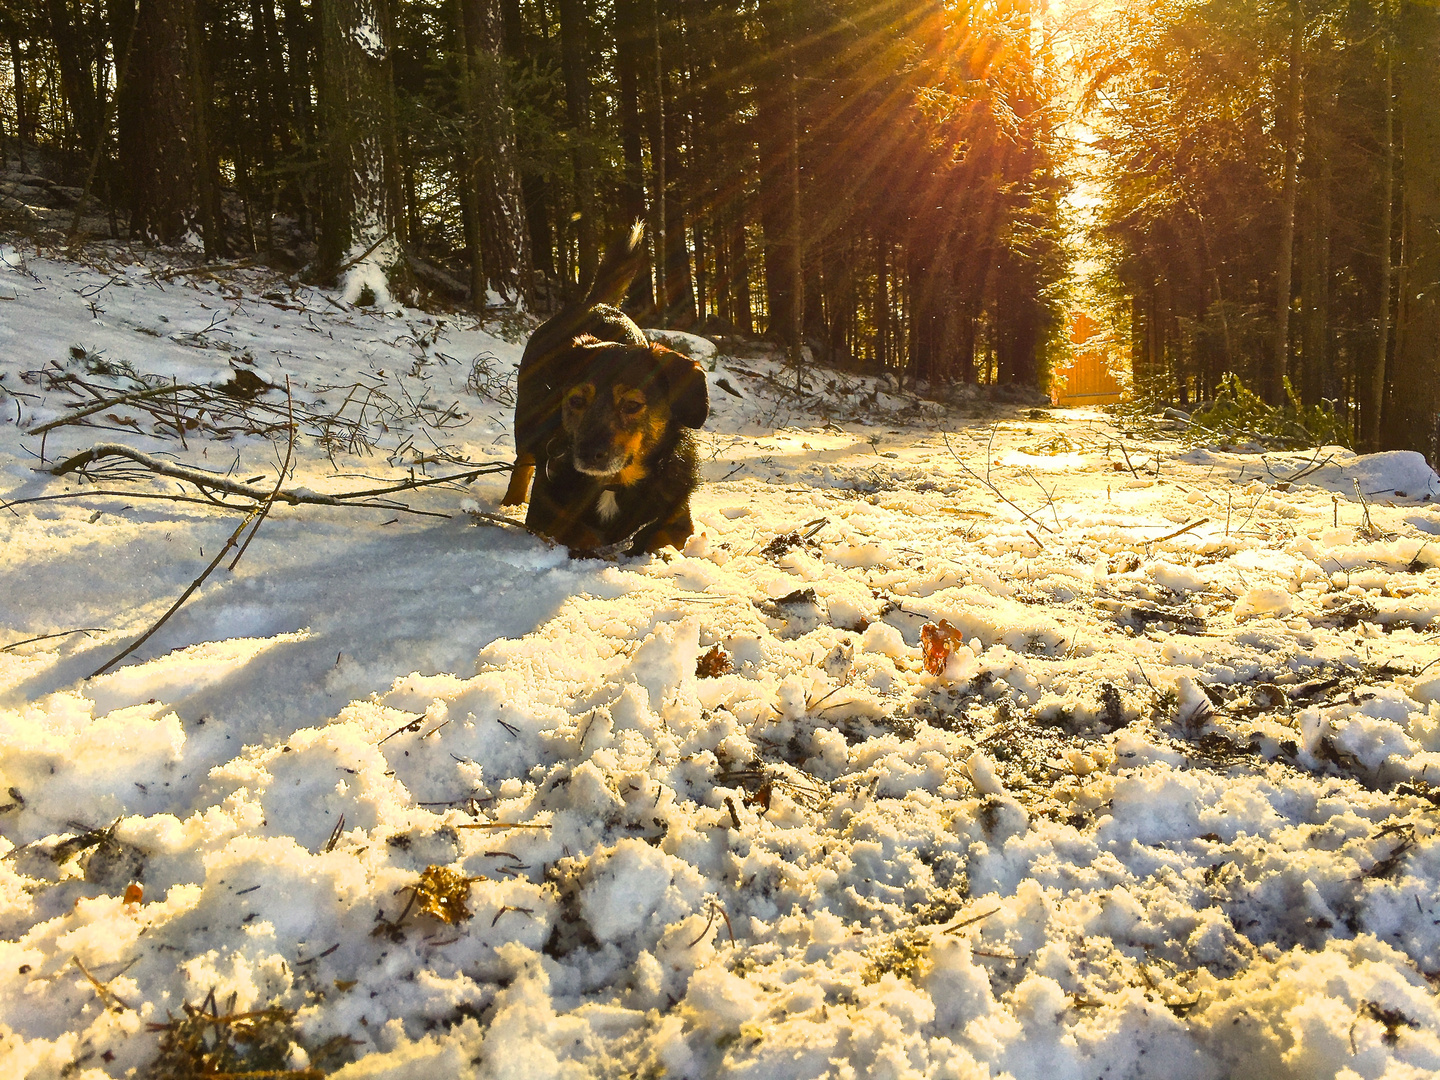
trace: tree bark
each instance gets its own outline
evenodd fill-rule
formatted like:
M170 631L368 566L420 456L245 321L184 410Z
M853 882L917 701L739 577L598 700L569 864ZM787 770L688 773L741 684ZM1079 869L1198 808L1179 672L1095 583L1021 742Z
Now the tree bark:
M576 211L578 215L578 247L579 279L582 289L593 278L598 265L599 251L595 203L595 155L590 115L591 82L590 78L591 54L587 40L589 10L585 0L559 0L560 35L567 113L571 131Z
M1375 453L1380 447L1389 351L1393 269L1392 261L1395 154L1395 109L1393 80L1395 43L1392 28L1387 25L1382 47L1385 51L1385 124L1384 128L1382 195L1379 247L1380 253L1378 282L1377 337L1375 357L1367 398L1364 403L1364 434L1362 442L1364 449ZM1385 19L1389 22L1389 4L1386 0Z
M467 118L469 183L475 192L473 210L478 216L478 260L485 269L478 280L472 269L472 306L482 311L487 285L509 301L533 307L533 260L518 170L514 116L505 74L502 50L504 26L499 0L461 0L468 106Z
M730 218L727 260L728 276L733 305L731 320L739 334L749 336L754 333L753 311L746 237L745 206L738 196Z
M794 361L799 359L802 341L803 297L803 276L799 234L799 172L798 125L792 33L793 16L789 0L760 0L759 12L764 31L767 60L762 73L764 83L757 92L757 139L761 162L761 225L764 237L764 260L768 313L767 334L787 346Z
M89 62L94 51L88 28L84 25L85 15L83 8L71 6L70 0L46 0L45 9L49 20L51 37L55 44L62 92L70 107L79 148L89 154L99 136L103 120L102 94L93 80Z
M178 243L194 230L205 233L207 252L218 247L217 205L214 198L207 133L197 89L202 80L199 38L194 0L140 0L126 77L120 89L119 149L130 192L132 239L169 244Z
M550 209L550 185L546 178L532 170L521 170L520 182L533 270L539 276L547 279L555 277L554 240ZM519 0L501 0L504 54L512 69L529 66L533 59L533 35L525 34Z
M646 221L645 172L643 153L643 128L640 111L641 74L648 66L645 61L650 52L649 5L639 0L616 0L616 64L619 87L618 107L621 142L624 165L620 190L621 209L628 222ZM649 312L654 309L654 291L649 271L638 273L632 284L627 304L632 310Z
M27 171L25 152L26 143L33 139L33 119L28 108L28 83L25 74L25 58L22 52L20 36L18 30L10 37L10 50L13 80L13 93L17 111L16 127L18 164L22 172Z
M1299 0L1292 0L1292 23L1287 82L1285 130L1286 134L1279 245L1277 255L1275 325L1270 361L1266 368L1262 390L1265 401L1277 407L1285 402L1284 381L1289 359L1289 328L1292 293L1292 276L1298 167L1298 154L1303 116L1301 71L1304 19Z
M1437 416L1440 412L1440 107L1440 8L1420 0L1403 0L1400 19L1401 77L1399 112L1403 131L1402 202L1404 218L1400 317L1397 321L1394 373L1380 444L1385 447L1423 452L1432 465L1437 464Z
M321 112L326 180L322 194L322 221L318 260L321 279L332 279L344 270L343 291L348 302L364 301L367 288L377 301L386 284L382 277L398 267L405 237L400 205L391 54L391 28L386 0L324 0L321 29L322 79Z

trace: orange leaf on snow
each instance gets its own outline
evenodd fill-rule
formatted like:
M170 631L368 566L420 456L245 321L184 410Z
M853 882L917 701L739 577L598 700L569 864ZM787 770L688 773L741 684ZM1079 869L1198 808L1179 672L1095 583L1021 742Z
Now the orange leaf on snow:
M944 673L948 659L955 649L964 644L961 632L946 620L942 619L937 623L928 623L921 628L921 645L925 670L933 675L939 676Z

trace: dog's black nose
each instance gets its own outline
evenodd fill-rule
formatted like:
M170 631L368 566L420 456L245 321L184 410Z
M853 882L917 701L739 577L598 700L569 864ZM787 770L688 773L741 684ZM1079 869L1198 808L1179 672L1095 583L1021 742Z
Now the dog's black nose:
M580 446L575 448L574 457L578 469L583 472L598 473L611 471L613 463L613 451L607 444L596 446Z

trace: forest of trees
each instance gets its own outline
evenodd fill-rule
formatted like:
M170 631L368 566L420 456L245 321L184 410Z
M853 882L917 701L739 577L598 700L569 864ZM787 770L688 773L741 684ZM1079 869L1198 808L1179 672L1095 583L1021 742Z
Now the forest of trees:
M1356 444L1367 449L1415 448L1435 462L1437 413L1440 409L1440 5L1434 0L1164 0L1123 6L1087 55L1083 101L1098 118L1097 152L1108 293L1121 321L1128 323L1135 381L1186 401L1210 399L1230 371L1277 406L1286 400L1286 380L1304 406L1331 401Z
M795 356L941 388L963 381L1043 386L1064 349L1066 313L1084 305L1115 329L1116 361L1132 369L1138 393L1185 404L1214 398L1232 372L1272 404L1331 405L1357 446L1434 451L1440 399L1440 7L1435 0L1124 0L1115 3L991 0L0 0L0 149L13 169L41 153L112 208L115 235L152 243L201 242L210 257L251 256L328 282L364 257L384 260L401 295L417 286L477 309L496 299L543 311L580 287L607 240L643 218L653 259L628 301L641 321L724 335L769 337ZM1099 270L1076 278L1077 254Z

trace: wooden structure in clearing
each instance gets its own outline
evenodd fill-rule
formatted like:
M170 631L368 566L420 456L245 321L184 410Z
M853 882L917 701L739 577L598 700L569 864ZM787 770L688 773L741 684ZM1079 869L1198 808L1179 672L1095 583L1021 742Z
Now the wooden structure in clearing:
M1111 372L1106 360L1110 338L1087 312L1079 311L1072 315L1068 332L1075 351L1072 361L1067 367L1057 369L1052 376L1052 403L1059 406L1101 405L1120 402L1124 397L1124 389Z

